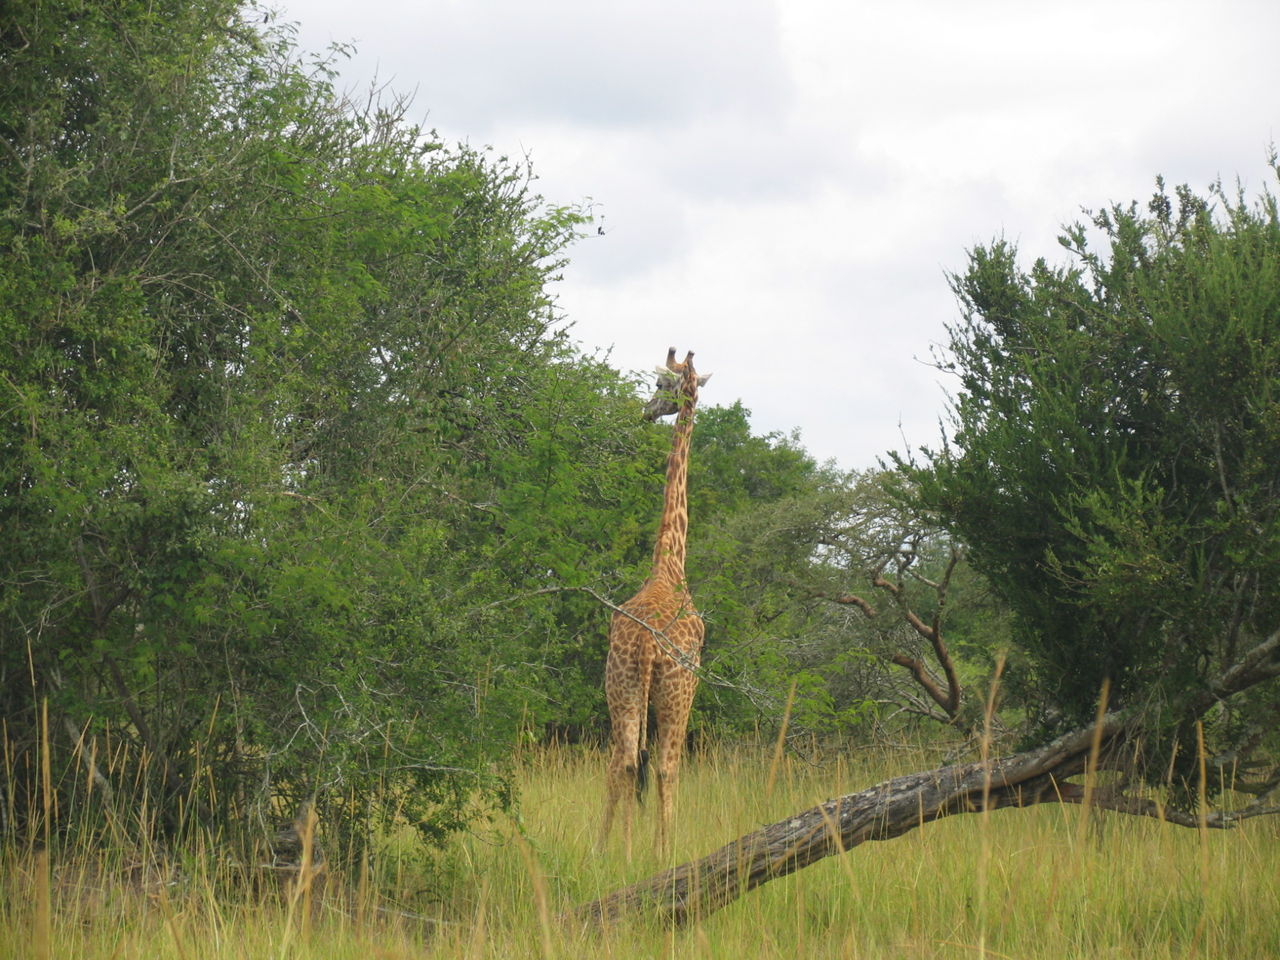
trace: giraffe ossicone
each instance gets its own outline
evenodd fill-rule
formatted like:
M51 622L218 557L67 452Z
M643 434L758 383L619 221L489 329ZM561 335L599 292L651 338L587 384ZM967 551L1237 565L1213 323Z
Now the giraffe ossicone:
M688 520L687 497L688 458L699 387L710 378L695 373L692 351L678 364L674 346L658 376L657 391L644 410L646 420L677 413L666 471L663 504L650 575L637 593L613 613L604 682L612 730L605 805L599 846L606 844L618 804L622 802L624 839L628 859L631 853L631 825L633 802L643 788L646 760L648 706L653 705L656 724L655 768L659 803L657 841L660 850L669 844L679 766L695 689L705 628L689 594L685 573Z

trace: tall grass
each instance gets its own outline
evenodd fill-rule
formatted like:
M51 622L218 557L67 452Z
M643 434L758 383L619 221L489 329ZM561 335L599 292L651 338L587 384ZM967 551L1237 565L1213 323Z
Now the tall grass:
M653 808L641 812L633 861L626 863L618 836L600 856L594 851L603 794L604 756L576 747L530 751L521 758L522 800L517 815L473 832L440 855L416 855L408 837L393 837L377 863L336 864L302 884L261 877L255 866L232 863L211 844L167 853L122 848L10 850L0 862L0 958L342 958L604 957L855 958L1269 958L1280 957L1280 822L1252 820L1231 831L1209 832L1055 805L947 818L884 844L868 844L763 887L691 928L673 931L640 920L593 933L561 918L564 911L820 801L939 761L925 749L853 750L808 759L789 753L776 760L769 745L715 749L684 764L671 859L653 852Z

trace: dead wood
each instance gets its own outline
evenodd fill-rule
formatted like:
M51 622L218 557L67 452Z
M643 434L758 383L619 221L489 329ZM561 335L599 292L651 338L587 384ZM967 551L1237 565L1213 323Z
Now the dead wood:
M1086 803L1086 790L1067 779L1084 772L1091 756L1099 758L1094 769L1118 769L1128 731L1125 713L1106 714L1097 724L1073 731L1036 750L986 762L970 762L895 778L859 792L830 800L735 840L700 860L685 863L576 909L578 918L597 925L628 915L647 915L678 926L704 917L766 882L791 873L828 856L848 851L866 841L891 839L944 816L1049 802ZM1093 790L1088 799L1094 806L1137 815L1154 816L1186 826L1224 827L1232 821L1232 815L1186 816L1158 807L1154 802Z

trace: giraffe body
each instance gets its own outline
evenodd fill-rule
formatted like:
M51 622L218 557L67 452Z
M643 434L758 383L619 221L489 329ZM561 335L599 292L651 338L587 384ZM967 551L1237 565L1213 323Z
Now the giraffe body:
M708 378L695 374L690 353L683 364L675 364L674 347L668 354L667 367L672 374L659 380L659 392L645 410L649 419L678 411L667 467L663 509L650 576L637 594L621 606L611 621L604 685L611 719L612 743L600 847L607 840L618 803L622 802L624 841L628 858L631 851L631 816L646 743L648 707L653 704L657 733L654 764L659 802L657 840L660 850L668 846L679 767L694 693L705 627L694 606L685 581L684 565L687 536L687 461L698 387Z

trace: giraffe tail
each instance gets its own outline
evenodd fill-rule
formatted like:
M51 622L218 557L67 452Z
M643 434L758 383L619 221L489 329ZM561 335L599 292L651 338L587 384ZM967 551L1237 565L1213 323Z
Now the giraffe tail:
M638 760L636 768L636 798L639 803L643 803L649 777L649 751L642 746L638 752Z
M635 794L638 803L643 804L649 778L649 752L647 748L648 735L649 700L653 674L653 664L652 660L641 669L641 701L640 728L637 744Z

